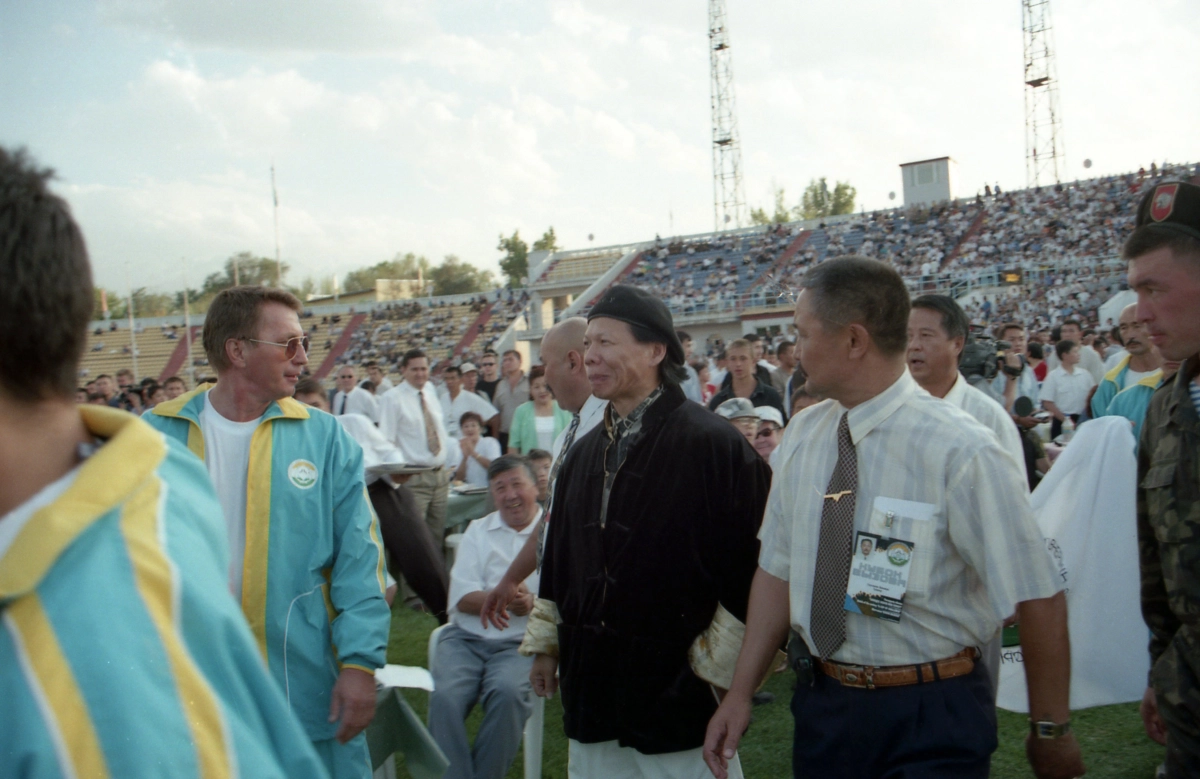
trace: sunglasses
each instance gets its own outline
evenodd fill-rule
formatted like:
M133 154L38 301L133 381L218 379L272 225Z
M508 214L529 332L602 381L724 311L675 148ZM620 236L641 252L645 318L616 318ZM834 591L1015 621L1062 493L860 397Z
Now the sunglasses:
M246 338L245 340L255 343L278 346L285 348L285 358L290 359L296 355L298 349L302 349L306 355L309 353L310 341L309 335L304 336L297 336L290 339L283 343L273 342L250 338Z
M769 437L777 432L779 428L766 428L759 430L756 434L756 438L764 438Z

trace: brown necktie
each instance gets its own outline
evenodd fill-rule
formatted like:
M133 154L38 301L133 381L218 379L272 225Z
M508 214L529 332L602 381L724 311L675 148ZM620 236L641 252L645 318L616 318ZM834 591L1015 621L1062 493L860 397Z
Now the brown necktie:
M854 517L856 504L857 472L856 450L850 436L847 413L843 415L837 430L838 458L824 498L813 587L810 627L813 640L821 657L828 659L844 642L846 633L844 604L852 555Z
M424 422L428 449L433 456L440 454L441 448L436 426L436 422L424 399L423 391L418 391L421 407Z

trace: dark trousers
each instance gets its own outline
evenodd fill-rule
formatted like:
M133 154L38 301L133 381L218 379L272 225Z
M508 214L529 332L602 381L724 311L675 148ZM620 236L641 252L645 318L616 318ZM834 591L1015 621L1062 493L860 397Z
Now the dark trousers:
M791 704L795 725L793 749L793 776L798 779L985 779L989 774L990 756L997 746L997 729L993 694L988 676L982 664L977 661L974 670L965 676L922 684L866 690L846 687L817 671L812 687L799 683Z
M407 581L411 588L438 620L441 625L447 622L448 577L440 542L435 540L411 492L404 485L394 488L381 479L369 485L368 491L372 504L378 517L383 541L395 571Z

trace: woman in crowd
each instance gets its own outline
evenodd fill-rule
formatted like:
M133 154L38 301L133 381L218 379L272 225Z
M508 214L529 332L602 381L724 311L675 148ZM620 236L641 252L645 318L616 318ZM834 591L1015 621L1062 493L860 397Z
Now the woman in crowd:
M459 424L462 437L459 442L462 452L462 459L454 475L455 480L461 481L471 486L488 487L487 469L493 459L501 455L500 443L494 438L481 435L483 424L483 418L476 412L466 412L461 416Z
M531 400L520 405L515 410L509 434L508 454L525 455L534 449L553 450L553 443L558 434L570 424L572 415L558 406L546 381L544 367L539 365L531 368L529 380Z

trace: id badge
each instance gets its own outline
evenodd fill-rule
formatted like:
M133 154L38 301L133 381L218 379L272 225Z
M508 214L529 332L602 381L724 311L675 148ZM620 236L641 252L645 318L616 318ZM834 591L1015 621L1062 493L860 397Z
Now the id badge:
M858 531L855 535L849 580L844 606L846 611L894 623L899 623L908 584L909 564L913 554L914 544L909 541Z

